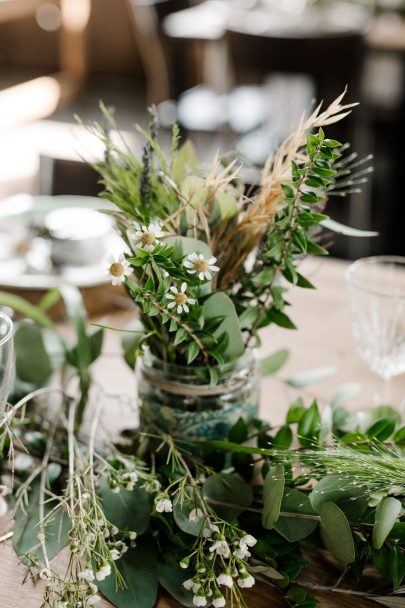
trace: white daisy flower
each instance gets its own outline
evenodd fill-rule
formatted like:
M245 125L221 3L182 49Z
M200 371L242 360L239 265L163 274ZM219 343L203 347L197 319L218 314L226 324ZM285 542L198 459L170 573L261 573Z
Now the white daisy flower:
M243 574L240 577L237 582L240 588L250 588L255 584L255 580L253 576L249 575L247 572Z
M192 523L194 523L204 516L204 515L203 511L199 508L194 508L196 509L192 509L189 514L189 521Z
M257 543L257 539L251 535L249 534L245 534L240 540L240 547L244 546L242 545L248 545L246 546L252 547Z
M222 573L216 578L218 585L222 585L226 587L231 588L233 587L233 580L231 574L228 572L224 572L226 573Z
M165 495L158 495L155 499L155 505L156 511L160 513L167 512L172 512L172 503L169 497Z
M182 314L183 310L187 313L189 313L189 305L195 304L196 300L187 296L186 292L187 286L186 282L183 282L181 286L180 291L174 286L170 287L170 292L166 296L167 299L172 300L167 307L169 309L176 307L177 314Z
M152 222L147 226L142 226L142 229L137 231L135 234L135 245L147 251L152 251L159 242L159 239L165 235L162 231L159 222Z
M107 269L107 272L111 279L113 285L118 286L122 284L126 276L132 273L131 272L130 265L125 258L124 254L121 254L117 259L112 256L109 257L107 261L108 261L109 265Z
M186 257L188 258L182 263L186 267L188 274L197 274L199 279L202 281L205 280L212 280L212 272L219 272L219 267L215 266L216 258L214 257L207 259L201 254L195 252Z

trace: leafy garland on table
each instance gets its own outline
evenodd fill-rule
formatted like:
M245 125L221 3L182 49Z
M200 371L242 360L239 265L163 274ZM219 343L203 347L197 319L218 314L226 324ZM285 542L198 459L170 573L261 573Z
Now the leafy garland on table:
M245 606L256 578L282 590L289 605L305 608L316 605L303 572L308 559L320 548L327 548L344 567L342 575L357 579L371 562L382 576L378 602L395 605L405 572L402 509L404 490L402 449L405 433L392 410L365 429L338 404L321 416L315 401L307 408L300 399L291 406L284 426L276 429L257 419L248 424L240 419L231 430L227 441L188 441L161 433L127 436L113 445L96 442L101 405L94 406L89 435L84 441L79 430L90 382L90 366L101 350L101 333L89 334L82 314L68 306L77 329L77 346L69 347L62 339L62 369L77 369L82 400L73 399L63 373L63 400L40 403L46 388L28 395L8 408L0 424L4 451L17 452L22 446L31 452L30 465L10 467L16 483L14 547L27 565L27 577L46 580L43 607L60 608L95 606L99 589L117 608L154 606L159 583L184 606ZM248 195L239 177L235 162L216 161L206 176L198 169L190 144L179 148L175 127L170 160L166 160L156 140L154 120L141 163L129 151L115 145L109 131L97 124L93 128L106 143L105 161L97 165L109 198L120 210L112 212L130 253L111 262L108 270L115 284L124 283L141 311L142 328L126 353L129 360L146 345L154 355L173 363L203 365L212 384L216 383L221 369L259 341L258 330L272 323L291 328L295 325L285 313L285 280L300 287L313 287L297 268L305 253L327 253L320 245L321 228L337 227L322 211L327 197L353 190L367 172L353 154L342 156L345 147L325 137L323 127L344 117L351 106L341 105L342 95L323 112L319 108L285 141L263 169L259 190ZM47 327L46 302L38 309L2 296L4 301ZM53 569L51 559L67 543L69 555L65 572ZM279 353L264 363L265 370L275 372L286 357ZM27 353L17 339L17 358ZM111 127L116 128L112 116L104 110ZM6 480L9 466L3 463ZM41 355L47 350L42 340Z

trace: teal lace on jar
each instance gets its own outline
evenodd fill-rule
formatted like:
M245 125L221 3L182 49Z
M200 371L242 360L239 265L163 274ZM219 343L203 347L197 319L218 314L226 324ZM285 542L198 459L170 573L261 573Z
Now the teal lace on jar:
M209 384L206 367L180 366L162 361L146 351L143 359L137 361L138 403L140 410L142 428L156 428L163 432L194 439L226 439L230 428L242 417L246 422L251 420L258 415L260 388L260 377L253 352L249 351L238 359L222 368L217 385Z

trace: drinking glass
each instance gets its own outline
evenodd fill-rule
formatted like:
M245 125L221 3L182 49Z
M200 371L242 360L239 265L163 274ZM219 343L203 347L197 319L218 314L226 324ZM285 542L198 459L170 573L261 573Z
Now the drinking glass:
M6 401L11 390L14 378L14 359L13 336L13 324L10 318L0 311L0 408Z
M384 385L381 397L385 405L389 403L390 395L390 379L405 372L405 257L391 256L377 256L357 260L345 271L351 299L353 333L359 354L371 370L384 380Z

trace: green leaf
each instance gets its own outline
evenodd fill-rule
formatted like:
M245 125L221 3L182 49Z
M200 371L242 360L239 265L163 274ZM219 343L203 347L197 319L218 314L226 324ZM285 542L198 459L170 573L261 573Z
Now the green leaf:
M389 608L404 608L405 604L405 600L403 596L376 596L370 595L366 597L371 600Z
M218 340L224 333L228 340L224 354L230 359L235 359L243 354L245 349L239 322L235 307L231 299L224 292L216 292L207 299L203 306L203 315L207 323L211 319L222 317L223 319L218 328L212 333Z
M284 490L285 481L284 474L284 467L280 464L270 467L270 468L266 476L263 487L263 503L262 524L265 529L273 529L279 517Z
M347 383L340 386L333 395L330 402L330 405L333 409L338 407L342 407L345 403L358 394L361 390L361 385L358 383Z
M0 306L8 307L11 308L25 317L32 320L37 323L37 324L47 328L54 328L54 325L52 321L40 307L35 306L23 298L9 293L0 291Z
M200 534L204 525L205 517L204 514L195 521L190 521L189 517L191 511L199 507L199 503L195 500L185 501L176 500L173 505L173 515L176 523L183 532L198 537Z
M375 521L375 525L373 529L372 541L374 549L380 549L393 528L401 512L402 508L401 502L395 498L391 497L385 497L378 505L376 509Z
M342 510L335 504L331 502L325 502L320 507L319 512L321 520L320 526L321 536L326 547L334 556L338 560L345 565L351 564L355 559L355 548L352 534L348 520Z
M174 246L180 256L187 256L195 252L203 254L205 258L212 258L212 253L210 247L204 242L190 237L178 236L170 237L165 239L166 244L170 246Z
M116 564L126 584L126 588L117 590L116 585L115 578L112 574L102 581L96 584L101 592L112 604L118 608L154 608L156 600L158 585L158 566L155 545L152 538L145 536L138 540L136 548L130 548Z
M237 203L235 197L225 192L218 190L215 196L215 204L218 209L221 220L235 216L237 212Z
M336 367L328 366L316 368L302 372L292 377L287 380L287 384L295 388L303 388L310 385L321 381L325 379L330 377L336 373Z
M291 404L288 410L286 418L286 423L289 424L298 423L302 417L306 410L303 399L300 397Z
M243 418L239 418L230 430L228 436L229 441L235 443L242 443L246 441L248 437L248 428Z
M165 563L159 563L159 581L163 588L176 600L183 606L190 608L194 608L193 599L194 595L191 591L187 591L182 584L193 575L189 571L181 570L180 568L171 566Z
M278 431L271 443L277 448L288 449L292 445L293 437L292 432L289 426L282 426Z
M382 418L374 423L366 432L367 436L372 439L382 442L389 438L394 432L396 427L397 421L396 417L392 416L387 418Z
M389 563L390 573L392 578L394 591L396 591L400 586L404 578L405 574L405 557L402 551L398 546L395 545L391 547L389 555Z
M275 527L276 531L284 537L289 542L296 542L310 535L318 526L318 522L314 520L286 517L280 516ZM295 489L286 490L281 505L281 512L293 513L311 515L315 513L306 494Z
M203 495L213 507L219 516L227 520L231 520L238 516L242 511L252 503L253 497L253 492L251 486L238 476L231 474L221 473L221 474L209 476L205 481L203 487ZM225 502L235 506L226 506L216 505L214 501Z
M403 426L395 433L394 438L393 438L395 443L399 445L405 445L405 426Z
M283 367L289 357L289 351L286 349L282 349L270 355L261 359L260 360L260 370L262 376L266 376L273 375Z
M180 344L185 340L187 339L188 335L186 331L181 327L179 328L178 328L176 332L175 337L173 344L174 347Z
M14 549L24 563L30 563L27 558L27 554L32 554L42 561L44 556L39 542L37 536L40 531L39 527L40 515L39 509L40 491L40 481L38 477L31 484L31 488L28 494L28 504L23 511L20 507L16 509L13 542ZM65 546L68 540L68 533L70 526L70 521L65 510L59 509L45 527L46 547L48 556L51 560ZM53 508L53 503L45 502L44 507L44 515L46 516Z
M241 329L243 329L250 328L255 322L258 316L258 309L257 307L249 306L239 317L239 321Z
M300 419L297 429L297 435L299 443L304 447L313 447L319 437L321 419L318 408L317 403L314 401L310 407L306 410Z
M121 530L133 531L140 535L145 533L148 527L153 504L153 500L152 495L136 486L131 492L121 487L119 493L115 493L111 491L106 480L104 480L100 489L100 495L103 505L103 510L108 520L114 525Z
M130 325L127 329L135 331L132 333L124 333L121 343L123 351L125 361L129 367L133 370L135 366L137 356L137 352L141 341L145 335L145 331L144 327L140 321L136 320L133 324Z
M265 324L274 323L279 326L288 329L296 329L296 326L290 318L284 313L280 311L275 309L274 306L266 312L265 319ZM263 326L262 323L259 326L259 328Z
M329 218L321 221L320 224L325 228L332 231L346 236L361 237L367 238L369 237L378 236L378 232L361 230L343 225Z
M52 372L52 366L50 357L45 349L42 331L39 327L27 321L23 321L17 327L15 332L14 341L16 357L16 373L18 378L23 381L39 386L43 385L48 379Z
M199 348L195 341L191 342L190 343L187 348L187 364L190 365L195 359L198 356L199 352Z
M328 475L320 480L309 496L310 501L313 508L316 512L320 512L321 506L326 502L334 502L344 511L349 518L356 520L360 519L367 509L367 487L358 485L356 481L347 476L336 474L334 475Z

